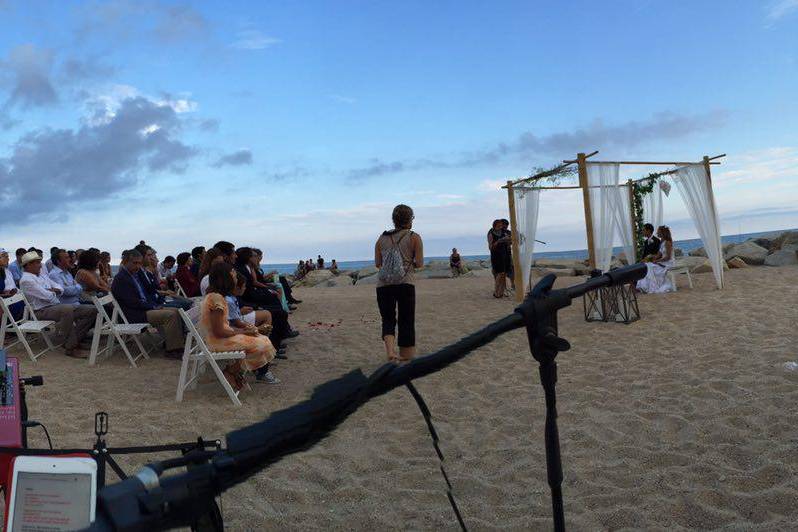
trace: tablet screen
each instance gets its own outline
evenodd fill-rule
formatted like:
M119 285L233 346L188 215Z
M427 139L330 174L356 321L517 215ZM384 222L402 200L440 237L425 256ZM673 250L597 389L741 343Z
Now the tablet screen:
M90 510L91 506L92 476L87 474L66 473L58 474L20 471L17 475L12 531L40 532L49 531L74 530L88 527L91 522Z

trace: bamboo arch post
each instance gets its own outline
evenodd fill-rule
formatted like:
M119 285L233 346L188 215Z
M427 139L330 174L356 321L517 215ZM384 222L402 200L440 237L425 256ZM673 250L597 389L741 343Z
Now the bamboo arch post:
M596 264L593 237L593 226L587 170L586 153L578 153L577 158L579 183L583 193L583 200L585 219L589 260L589 266L592 270L596 268Z
M519 234L520 229L517 224L513 183L509 179L506 186L508 193L508 201L511 229L512 252L513 270L513 278L515 286L515 297L518 302L523 301L525 294L523 282L523 273L521 270ZM527 279L529 279L529 272L527 272Z
M715 201L711 175L711 159L712 159L724 156L726 154L711 158L707 156L703 156L703 163L707 175L709 196L714 220L719 237L720 235L719 221L717 216L716 205ZM723 289L725 284L723 264L721 265L720 276L721 284L720 288ZM722 252L722 245L721 247L721 254Z
M630 178L627 183L629 199L629 204L632 236L633 250L636 256L632 257L627 257L627 263L632 264L638 260L637 257L638 248L637 250L638 238L635 219L634 196L634 181Z

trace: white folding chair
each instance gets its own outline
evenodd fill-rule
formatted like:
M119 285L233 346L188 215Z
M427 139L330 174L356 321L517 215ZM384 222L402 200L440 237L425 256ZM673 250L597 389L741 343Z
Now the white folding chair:
M669 269L667 273L673 285L674 291L677 291L676 275L686 275L688 280L688 284L691 289L693 289L693 283L690 272L688 267L684 266L676 267Z
M180 284L176 277L174 280L177 295L182 296L180 297L188 298L187 294Z
M178 309L188 332L186 339L177 389L176 401L181 402L186 389L194 388L199 377L204 370L206 364L211 367L217 379L235 406L242 406L238 396L238 392L234 391L217 362L224 361L240 360L245 358L244 351L216 352L210 351L188 314L184 310Z
M133 367L137 367L136 361L140 358L150 358L140 339L141 334L148 334L149 323L129 323L111 293L101 298L94 296L92 300L97 310L97 316L94 328L91 351L89 358L89 365L95 365L98 355L106 351L110 357L113 353L116 340L118 342L130 363ZM125 337L131 337L138 348L139 354L134 358L127 346ZM99 346L102 334L108 336L106 347L100 350ZM112 315L108 315L105 305L112 305Z
M9 328L16 334L18 340L6 346L10 348L19 343L23 345L33 363L43 355L56 347L50 338L48 332L53 329L56 322L51 320L38 320L33 310L22 291L18 291L15 295L7 298L0 298L0 304L3 310L2 323L0 327L0 346L5 346L5 338ZM27 334L37 334L43 338L46 349L34 354L26 337ZM19 320L15 320L11 313L10 306L22 301L24 305L23 315Z

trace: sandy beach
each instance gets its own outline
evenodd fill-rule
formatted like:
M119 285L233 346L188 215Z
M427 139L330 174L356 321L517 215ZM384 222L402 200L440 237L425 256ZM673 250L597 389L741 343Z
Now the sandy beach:
M561 312L560 331L573 348L559 357L559 420L565 476L564 493L567 526L572 530L719 528L746 530L791 529L798 520L798 371L788 371L783 364L798 360L798 267L731 270L727 275L727 289L717 292L709 274L695 275L696 289L640 297L641 320L630 325L584 322L581 302ZM190 441L198 436L215 438L305 398L313 387L358 366L368 373L383 362L374 286L297 289L304 302L291 320L303 334L292 342L288 361L279 361L274 372L284 382L277 386L257 385L242 394L243 407L234 409L218 385L207 379L180 404L174 401L179 363L157 356L132 369L119 352L94 367L52 352L35 364L23 359L23 375L43 374L46 386L28 390L31 418L45 422L57 447L91 446L95 410L110 413L110 446ZM423 419L407 391L397 391L369 403L340 427L330 438L307 452L291 456L223 496L223 513L230 530L378 530L391 529L458 530ZM417 383L433 412L455 494L467 526L473 530L546 530L551 524L543 442L544 402L536 368L522 331L514 331L456 365ZM435 350L512 311L514 303L491 298L492 279L483 277L418 282L417 328L421 353ZM121 458L128 471L155 457ZM33 429L30 445L45 446L43 434ZM316 322L337 324L324 330L310 326ZM579 282L578 278L559 278L558 284Z

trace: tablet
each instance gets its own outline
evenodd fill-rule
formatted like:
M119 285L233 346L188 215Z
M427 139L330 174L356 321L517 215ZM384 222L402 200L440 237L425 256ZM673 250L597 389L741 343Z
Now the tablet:
M19 456L14 461L11 492L8 507L7 530L14 532L19 531L46 531L74 530L88 527L94 519L95 513L96 481L97 469L96 463L92 458L51 456L47 457L27 456Z

